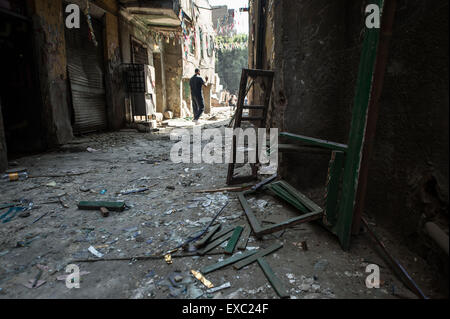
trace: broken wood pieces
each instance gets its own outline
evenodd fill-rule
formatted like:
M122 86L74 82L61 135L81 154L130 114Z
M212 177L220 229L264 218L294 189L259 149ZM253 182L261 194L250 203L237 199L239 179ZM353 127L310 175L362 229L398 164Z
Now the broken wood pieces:
M204 246L211 238L215 233L220 230L221 226L220 223L219 225L213 226L209 232L201 239L197 241L194 245L196 248L200 248Z
M273 187L272 185L282 186L283 192L289 195L289 199L295 199L295 201L290 204L300 204L308 210L308 213L299 216L274 225L263 227L258 220L252 210L245 196L256 192L252 191L247 191L237 194L242 207L247 217L249 223L255 236L261 238L263 235L273 233L285 229L294 225L320 219L323 215L323 209L321 208L304 195L284 181L278 181L267 186L267 188Z
M231 238L232 234L231 232L233 229L232 227L226 234L221 237L218 238L213 241L204 248L198 251L197 253L200 255L204 255L208 252L220 245L224 242Z
M229 254L229 255L233 254L233 252L239 239L241 234L243 230L243 227L239 226L237 226L234 230L230 239L225 249L225 254Z
M248 251L248 252L236 254L233 256L215 264L207 266L201 269L200 272L204 274L208 274L209 273L227 266L253 255L257 253L257 251Z
M246 225L245 225L243 230L239 241L236 247L239 250L245 250L251 233L251 229L250 226Z
M248 265L249 265L254 262L259 258L263 257L283 247L283 243L276 243L271 246L265 249L259 251L245 259L237 263L233 266L234 268L239 270Z
M215 234L211 237L210 242L212 242L225 235L233 231L234 229L234 227L229 226L224 228L220 231Z
M276 292L280 297L281 298L288 298L290 297L286 289L278 277L276 277L276 276L271 268L267 262L263 257L261 257L256 260L261 268L269 281Z
M101 214L103 217L107 217L109 216L109 212L107 208L103 207L101 207L100 210Z

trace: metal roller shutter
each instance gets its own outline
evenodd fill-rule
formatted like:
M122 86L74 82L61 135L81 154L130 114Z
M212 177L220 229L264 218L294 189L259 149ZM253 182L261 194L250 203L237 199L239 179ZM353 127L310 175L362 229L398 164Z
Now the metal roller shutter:
M86 19L81 18L81 29L66 29L67 63L68 61L68 76L70 81L70 85L74 118L73 119L73 128L74 134L78 134L104 130L107 126L106 108L105 99L103 49L102 40L103 36L101 23L93 19L92 22L98 46L96 47L93 42L89 40L89 31Z

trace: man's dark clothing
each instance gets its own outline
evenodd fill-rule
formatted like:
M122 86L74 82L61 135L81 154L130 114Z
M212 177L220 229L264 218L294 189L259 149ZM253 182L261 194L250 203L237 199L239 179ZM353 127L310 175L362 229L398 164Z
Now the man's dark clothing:
M202 114L205 108L203 96L202 91L202 86L206 84L205 83L203 79L198 75L196 73L190 80L190 84L192 101L194 116L194 120L198 120Z

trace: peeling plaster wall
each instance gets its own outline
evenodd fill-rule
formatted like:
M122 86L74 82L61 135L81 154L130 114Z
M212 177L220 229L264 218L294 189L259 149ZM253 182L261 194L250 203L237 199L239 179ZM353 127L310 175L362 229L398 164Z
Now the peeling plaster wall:
M120 66L122 62L119 35L119 22L117 14L106 12L104 20L105 28L105 47L106 79L107 112L109 128L115 130L122 128L125 124L126 120L126 114L125 101L126 91L124 86L122 70ZM112 6L112 2L116 2L111 0L107 2Z
M181 114L182 88L183 63L182 56L182 51L181 47L178 43L178 41L175 41L175 45L172 40L168 43L164 42L163 56L164 60L166 80L167 104L168 110L173 112L175 117L179 117Z
M381 98L380 112L374 149L370 165L366 212L374 215L396 234L410 242L419 240L417 233L424 220L437 219L442 227L448 229L448 106L448 0L399 0L383 94ZM269 120L270 125L290 132L347 144L356 83L356 79L362 46L365 3L357 0L346 1L345 5L337 1L315 0L285 0L281 1L268 1L266 44L264 54L264 68L276 70ZM305 154L294 155L283 154L281 161L281 173L287 180L303 190L324 186L329 156ZM255 50L251 41L250 65L254 64ZM255 8L251 7L251 16L255 18Z
M3 119L1 101L0 99L0 173L4 172L6 170L8 166L7 153L7 148L4 130L4 126Z
M66 67L67 63L66 58L63 15L62 14L62 0L34 0L29 2L33 24L33 30L35 39L38 69L40 84L40 89L43 102L43 110L41 119L44 124L45 136L48 146L63 144L69 141L73 136L70 120L70 114L67 99L67 76Z

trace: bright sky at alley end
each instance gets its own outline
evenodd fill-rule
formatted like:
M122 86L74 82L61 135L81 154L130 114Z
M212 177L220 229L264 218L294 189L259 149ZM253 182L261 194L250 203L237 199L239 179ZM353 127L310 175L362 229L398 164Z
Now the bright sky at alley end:
M243 33L248 34L249 25L248 20L248 13L246 12L239 12L239 8L249 7L248 6L250 1L246 0L209 0L210 5L212 6L227 5L229 9L233 9L237 10L235 18L237 21L236 30L237 28L238 33Z

